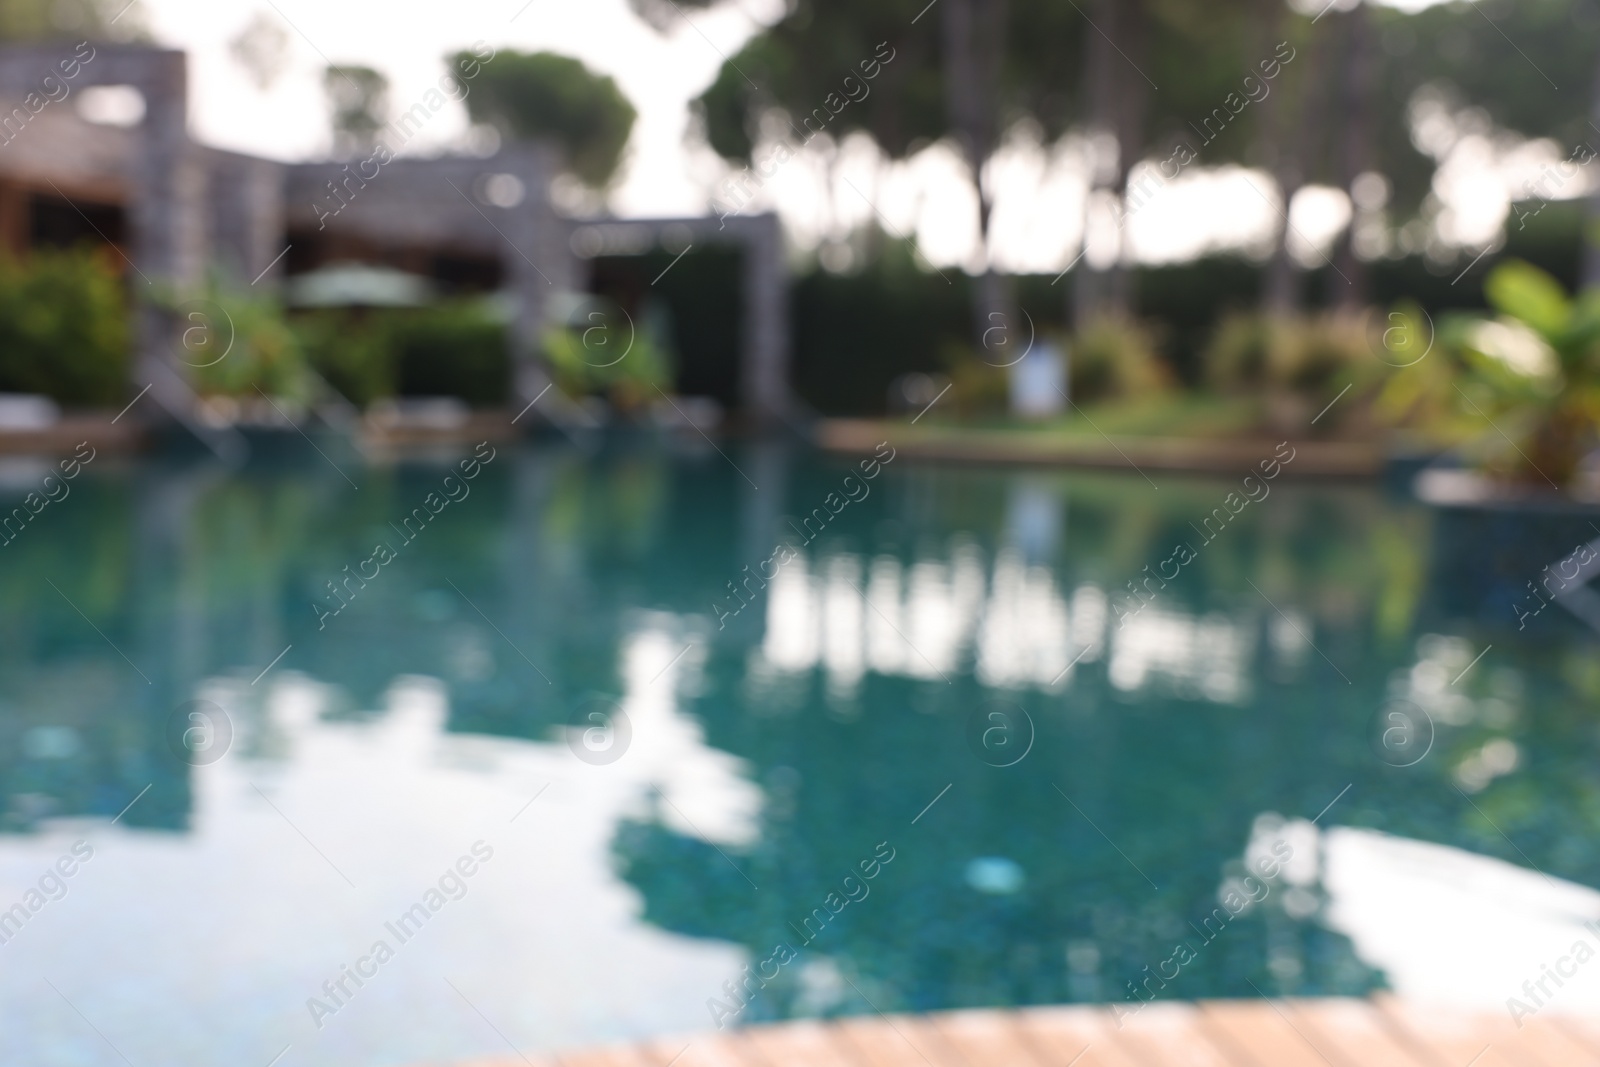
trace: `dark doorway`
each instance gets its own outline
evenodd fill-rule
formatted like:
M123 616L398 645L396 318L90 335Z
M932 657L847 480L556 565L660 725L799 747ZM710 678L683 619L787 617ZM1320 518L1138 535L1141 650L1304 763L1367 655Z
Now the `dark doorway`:
M664 306L677 363L676 388L681 395L711 397L730 412L740 404L740 359L744 337L743 252L734 247L692 248L674 263L675 254L659 249L641 255L597 257L591 261L590 291L621 304L638 323L656 315L649 310L652 304Z
M29 246L37 248L72 248L87 242L98 245L110 244L120 247L125 244L126 234L125 210L120 206L75 199L71 201L51 195L34 193L29 199Z

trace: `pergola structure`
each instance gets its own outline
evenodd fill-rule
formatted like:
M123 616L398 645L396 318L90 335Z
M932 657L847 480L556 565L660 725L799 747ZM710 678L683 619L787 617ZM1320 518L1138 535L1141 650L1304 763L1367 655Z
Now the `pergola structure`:
M412 247L499 261L502 287L516 295L514 393L526 405L550 383L537 351L553 297L583 288L583 249L658 242L665 233L686 233L692 243L735 242L744 250L744 308L741 397L748 421L757 426L776 426L794 411L788 384L787 270L777 216L575 222L556 215L547 195L557 160L545 145L509 145L490 157L397 158L371 172L346 163L285 164L195 144L187 134L187 56L179 50L99 43L81 46L53 43L0 48L0 176L77 204L78 196L121 207L126 225L124 240L114 242L136 276L138 315L135 390L144 389L167 416L181 421L220 452L231 447L224 434L198 423L181 353L180 318L170 307L173 297L196 290L212 270L247 286L281 283L296 236L356 240L378 248ZM90 127L75 116L71 96L89 86L129 86L143 96L144 117L132 128ZM47 75L71 90L58 102L40 94ZM76 59L74 75L65 79L61 63Z
M569 246L573 254L585 260L598 255L638 253L671 241L683 243L686 248L720 243L737 245L742 252L743 314L739 380L741 405L748 419L757 426L770 427L787 423L797 412L789 381L789 356L788 273L780 221L775 213L764 213L750 216L655 218L589 222L573 225Z

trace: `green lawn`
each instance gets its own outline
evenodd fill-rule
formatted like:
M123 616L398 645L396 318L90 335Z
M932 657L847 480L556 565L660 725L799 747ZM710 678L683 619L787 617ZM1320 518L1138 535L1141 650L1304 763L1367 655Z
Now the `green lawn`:
M1066 414L1049 420L1023 421L1005 415L958 421L953 418L937 418L937 408L918 424L921 429L1002 431L1067 439L1105 435L1124 437L1179 437L1210 438L1252 436L1263 423L1264 403L1257 397L1231 397L1177 392L1154 397L1126 398L1080 406L1081 410L1068 409Z

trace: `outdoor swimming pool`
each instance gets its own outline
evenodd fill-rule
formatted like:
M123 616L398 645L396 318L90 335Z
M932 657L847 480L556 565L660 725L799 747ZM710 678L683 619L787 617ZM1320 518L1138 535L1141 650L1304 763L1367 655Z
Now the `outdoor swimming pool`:
M1357 993L1384 986L1503 1010L1547 964L1574 972L1537 999L1555 1011L1600 1008L1600 967L1570 960L1600 912L1600 812L1600 666L1595 635L1555 604L1531 615L1527 581L1598 533L1581 517L1437 512L1374 487L922 465L884 453L874 469L777 445L697 449L616 443L606 447L532 446L385 466L308 455L231 473L207 462L97 460L0 553L0 951L0 1065L77 1064L403 1064L549 1049L792 1015L1047 1002ZM0 469L9 509L46 471L15 459Z

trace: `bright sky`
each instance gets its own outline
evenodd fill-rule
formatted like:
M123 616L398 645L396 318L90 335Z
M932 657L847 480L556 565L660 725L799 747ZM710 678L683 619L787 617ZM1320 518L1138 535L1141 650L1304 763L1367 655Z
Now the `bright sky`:
M285 159L313 158L328 150L328 118L320 80L327 61L375 66L390 78L393 108L403 112L444 73L440 56L481 39L493 45L567 53L614 77L640 113L611 207L620 215L690 214L706 210L706 191L726 170L708 150L687 148L688 102L712 81L720 65L775 11L778 0L739 0L711 13L693 13L662 36L633 16L624 0L450 0L366 0L135 0L138 16L158 41L190 52L192 128L204 142ZM900 167L884 170L866 144L846 144L836 165L831 197L819 161L799 158L784 166L747 210L780 203L800 245L813 246L830 225L865 222L873 211L869 196L892 228L915 235L932 262L976 267L975 198L952 154L937 148ZM998 193L997 225L1000 256L1011 269L1056 270L1082 249L1085 144L1072 142L1049 150L1018 141L993 164L989 178ZM1268 240L1280 207L1265 176L1233 168L1209 172L1200 161L1129 219L1127 249L1143 261L1183 258L1211 249ZM287 61L283 73L263 92L230 52L229 42L262 16L287 30ZM1296 200L1290 213L1311 257L1349 218L1349 201L1335 190L1313 191ZM464 109L452 103L417 140L427 148L459 146L467 128ZM1479 186L1475 195L1484 203L1462 237L1486 240L1503 215L1503 196ZM1089 212L1090 259L1115 256L1116 227L1108 213ZM1433 0L1389 0L1397 6L1417 8Z
M404 111L444 73L441 56L478 40L525 50L552 50L579 57L592 67L612 75L641 113L630 149L629 167L613 203L621 213L667 213L703 210L704 198L682 146L688 117L686 103L713 79L725 53L732 54L757 26L735 9L693 16L700 33L683 26L675 33L662 37L631 14L624 0L450 0L387 0L383 3L355 0L137 0L143 21L158 41L190 51L192 127L208 143L289 159L309 158L328 150L328 118L320 81L326 62L366 64L390 77L392 105ZM279 17L289 30L288 67L267 92L261 92L230 52L229 43L260 14ZM460 137L467 126L464 108L454 103L418 141L444 147Z

